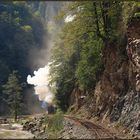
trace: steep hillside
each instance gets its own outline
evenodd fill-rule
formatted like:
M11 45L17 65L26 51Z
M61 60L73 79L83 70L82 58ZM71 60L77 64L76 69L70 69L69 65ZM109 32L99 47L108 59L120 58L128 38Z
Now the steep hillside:
M96 84L95 91L93 91L93 95L92 95L86 99L85 98L84 104L79 110L77 114L83 114L83 117L92 118L96 117L103 122L109 119L111 123L115 122L118 126L122 126L126 129L127 127L127 132L133 133L133 131L135 135L140 135L140 82L139 80L140 64L140 19L138 18L132 18L129 22L125 39L125 43L121 46L118 45L120 44L110 44L108 48L107 46L104 50L104 59L105 67L102 77L101 75L101 80Z
M140 86L139 75L139 62L140 60L139 55L140 21L139 17L140 13L140 6L139 2L102 1L100 2L76 2L70 5L64 13L63 17L66 17L69 12L72 19L70 22L65 22L64 26L58 40L57 40L55 45L52 59L55 63L52 64L51 77L52 75L52 82L56 81L56 92L55 90L57 105L64 111L68 111L78 115L81 114L85 118L94 118L96 117L103 122L107 120L120 126L127 128L129 132L132 131L136 134L139 134L140 124L139 115L140 109L139 98L140 100L139 91Z

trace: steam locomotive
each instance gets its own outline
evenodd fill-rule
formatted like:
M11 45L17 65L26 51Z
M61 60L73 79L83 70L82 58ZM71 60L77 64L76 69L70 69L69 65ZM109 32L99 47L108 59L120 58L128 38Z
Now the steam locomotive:
M54 114L55 113L57 109L55 105L49 104L48 103L47 109L47 113L50 114Z

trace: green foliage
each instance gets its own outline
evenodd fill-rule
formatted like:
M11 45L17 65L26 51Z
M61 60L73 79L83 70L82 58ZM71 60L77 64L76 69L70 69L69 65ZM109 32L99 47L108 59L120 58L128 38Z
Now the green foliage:
M57 84L56 97L58 100L58 104L65 112L69 106L69 101L71 93L74 88L77 82L82 91L83 90L88 90L92 88L94 88L98 76L96 75L101 69L102 64L101 59L101 55L103 43L101 39L96 37L94 22L94 14L91 10L92 6L91 7L92 2L84 2L86 3L81 2L76 4L80 4L85 7L85 11L83 11L76 13L77 15L73 21L65 24L59 36L58 41L57 41L53 50L53 54L52 59L54 62L51 68L52 78Z
M32 27L28 25L25 25L20 28L22 29L26 32L31 32L32 31Z
M18 17L14 19L15 25L20 25L21 19Z
M102 58L101 54L102 52L101 53L103 42L100 40L95 40L91 41L89 44L89 41L87 45L81 52L81 58L78 64L76 71L76 78L78 79L79 85L81 89L82 90L86 90L94 88L95 85L97 80L99 77L101 73L100 73L102 70L102 61L101 57Z
M140 2L136 2L134 3L133 1L133 6L134 4L133 9L133 17L140 17Z
M9 75L13 70L17 70L19 73L22 82L26 81L27 76L30 71L29 59L30 55L29 55L32 49L37 48L42 46L42 41L44 34L44 28L40 17L36 17L32 11L31 13L31 9L29 9L27 2L17 2L13 1L15 2L1 2L0 5L0 56L0 66L1 64L0 75L1 79L0 80L0 85L2 85L6 83ZM4 95L2 94L1 87L0 88L1 97L0 100L0 105L3 104L2 99Z
M14 115L15 120L17 119L17 115L19 114L21 110L22 100L22 87L20 83L17 75L17 71L13 71L11 75L10 73L8 80L6 84L2 86L3 88L3 92L6 96L6 103L8 104L12 115Z
M39 17L40 15L39 11L36 11L35 14L36 17Z
M57 20L61 18L65 18L68 14L75 15L75 17L73 21L64 24L60 34L59 34L56 42L54 46L52 60L53 62L51 68L52 83L55 82L56 84L56 96L58 104L65 112L69 106L69 103L72 91L78 85L81 91L88 91L93 90L96 84L99 79L104 67L102 59L102 51L103 47L109 47L110 44L115 42L119 46L123 41L125 37L125 31L128 20L132 15L131 8L133 12L135 8L135 2L110 1L84 1L80 2L74 2L70 4L61 12L57 18Z
M45 121L45 122L47 125L46 131L47 131L49 139L56 139L60 137L61 133L61 132L63 129L63 118L64 120L63 113L61 112L57 112L57 113L51 116L46 116Z
M9 3L11 2L4 3L4 2L0 4L1 9L0 12L0 40L1 44L0 45L1 49L0 54L0 61L8 67L10 72L15 69L17 69L24 80L25 78L26 80L25 74L26 76L29 71L28 63L29 51L34 47L38 47L38 45L41 45L42 41L43 31L43 27L42 23L31 14L26 6L26 2L24 3L14 2ZM2 84L5 82L8 75L5 73L7 76L4 80L3 78L3 83L0 84Z

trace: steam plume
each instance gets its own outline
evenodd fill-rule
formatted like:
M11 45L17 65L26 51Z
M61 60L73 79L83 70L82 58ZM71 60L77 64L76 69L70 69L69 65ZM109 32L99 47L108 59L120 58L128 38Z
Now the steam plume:
M27 83L33 85L34 85L35 94L38 95L40 101L42 101L42 106L44 109L46 105L47 107L47 103L45 106L46 101L48 104L52 103L54 96L50 90L49 81L50 81L49 72L50 68L49 64L50 65L49 61L51 56L51 50L54 45L54 39L56 39L57 34L61 28L60 29L62 23L60 22L57 23L55 20L55 16L56 16L63 5L63 2L58 2L48 1L43 4L46 4L45 17L45 25L47 29L47 32L43 39L43 46L42 44L41 48L37 48L33 49L29 52L30 56L29 60L29 64L32 69L40 68L37 70L38 71L34 71L34 76L28 75L27 79Z
M28 75L27 80L28 84L34 85L35 94L37 94L39 98L40 101L44 101L48 103L52 103L54 96L51 92L50 89L49 85L50 77L49 78L50 65L49 67L50 63L47 64L49 65L44 66L46 67L40 68L39 67L38 71L34 71L34 76Z

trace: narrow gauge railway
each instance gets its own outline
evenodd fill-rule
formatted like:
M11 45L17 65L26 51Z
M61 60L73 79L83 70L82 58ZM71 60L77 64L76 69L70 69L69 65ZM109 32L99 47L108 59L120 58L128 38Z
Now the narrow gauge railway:
M97 136L95 137L99 139L103 138L116 139L117 137L116 135L103 127L94 123L90 121L81 119L67 115L64 115L64 118L71 120L72 120L76 123L74 124L78 124L84 127L93 133L94 136ZM30 118L40 117L46 113L40 113L40 114L24 115L22 115L18 116L19 119ZM13 118L9 116L2 116L4 117L0 117L0 122L6 120ZM46 114L50 116L54 114Z
M96 135L96 138L101 139L102 138L117 139L117 136L113 133L112 133L108 130L103 127L92 122L86 120L80 119L73 117L65 115L65 118L72 120L77 124L77 123L85 127L90 131L91 131L91 134L92 132L95 137Z

